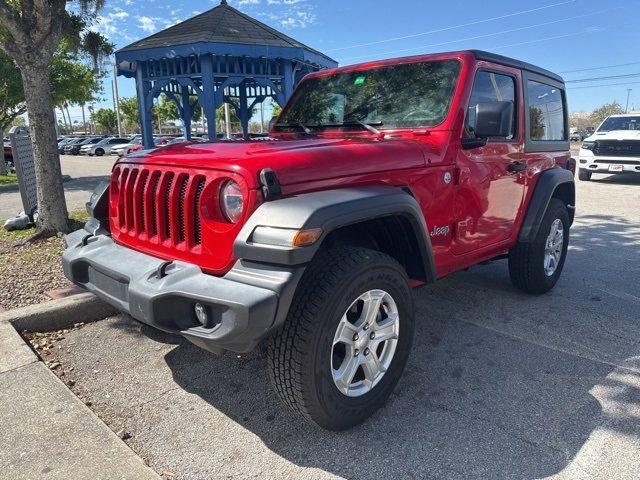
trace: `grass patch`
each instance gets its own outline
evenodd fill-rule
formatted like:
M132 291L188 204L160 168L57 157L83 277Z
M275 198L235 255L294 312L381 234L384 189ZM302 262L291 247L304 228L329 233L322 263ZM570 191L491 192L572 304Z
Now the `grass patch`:
M9 174L5 175L0 175L0 186L7 185L16 185L19 183L18 182L16 174Z

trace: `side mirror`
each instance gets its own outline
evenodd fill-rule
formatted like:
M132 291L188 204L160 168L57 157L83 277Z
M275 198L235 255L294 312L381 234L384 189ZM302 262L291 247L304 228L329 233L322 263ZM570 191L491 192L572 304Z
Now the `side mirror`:
M475 136L480 138L499 137L505 138L512 135L513 127L513 118L514 106L513 102L503 101L495 102L481 102L476 105L474 130Z
M275 124L276 124L279 117L277 116L273 116L269 122L268 129L270 133L274 128Z

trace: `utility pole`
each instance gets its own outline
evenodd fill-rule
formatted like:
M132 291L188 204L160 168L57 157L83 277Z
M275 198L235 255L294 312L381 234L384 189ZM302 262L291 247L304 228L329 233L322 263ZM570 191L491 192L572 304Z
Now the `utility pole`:
M114 80L113 78L114 92L114 97L115 109L117 117L117 121L118 135L120 138L122 135L122 130L121 117L119 103L118 83L117 78L117 66L114 62L113 67L113 72Z
M628 113L628 109L630 97L630 94L632 90L633 89L629 88L627 90L627 99L625 109L625 113Z

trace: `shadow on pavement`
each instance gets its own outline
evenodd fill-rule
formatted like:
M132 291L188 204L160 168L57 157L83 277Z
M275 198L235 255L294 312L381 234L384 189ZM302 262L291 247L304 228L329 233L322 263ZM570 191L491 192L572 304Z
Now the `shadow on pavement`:
M600 424L626 435L640 437L639 419L625 412L625 406L640 402L640 393L636 387L640 376L640 367L628 359L638 354L639 326L636 302L611 315L599 289L616 287L616 278L597 271L598 265L620 268L640 253L638 226L611 216L580 216L581 224L572 229L572 246L562 279L554 291L542 297L524 295L510 286L505 261L450 276L417 292L418 319L413 351L401 382L385 407L364 424L344 433L327 432L301 419L279 403L268 382L263 354L258 351L242 357L230 354L216 357L184 341L164 356L175 381L183 389L198 396L260 438L269 449L296 465L317 468L348 478L534 478L560 473L572 460ZM594 388L609 391L607 400L621 407L617 410L605 409L593 394ZM175 343L178 339L144 327L142 331L157 341Z
M73 178L64 184L65 191L93 191L98 184L102 181L108 181L110 176L88 176L86 177Z

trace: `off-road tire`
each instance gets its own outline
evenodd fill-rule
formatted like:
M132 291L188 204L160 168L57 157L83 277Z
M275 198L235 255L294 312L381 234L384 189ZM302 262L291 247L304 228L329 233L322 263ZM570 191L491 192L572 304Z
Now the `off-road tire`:
M379 252L363 248L339 247L319 252L302 277L283 327L270 338L267 345L267 357L271 382L284 403L305 418L329 430L344 430L363 422L384 404L398 382L407 361L412 343L414 327L414 310L413 293L404 270L393 258ZM367 393L358 397L349 397L340 392L334 383L331 373L331 359L333 338L342 315L359 296L372 289L381 289L390 294L398 307L400 323L398 342L392 362L381 380Z
M566 205L557 198L552 198L548 206L535 239L530 243L519 243L509 251L509 271L511 280L514 286L527 293L536 294L546 293L554 287L560 276L565 262L569 240L570 221ZM564 240L561 258L553 275L549 276L545 273L544 264L545 246L552 225L555 219L560 219L562 223L564 232Z
M591 180L592 172L591 172L587 170L579 168L578 175L579 180L584 181L589 181Z

